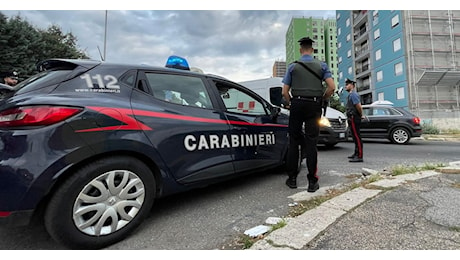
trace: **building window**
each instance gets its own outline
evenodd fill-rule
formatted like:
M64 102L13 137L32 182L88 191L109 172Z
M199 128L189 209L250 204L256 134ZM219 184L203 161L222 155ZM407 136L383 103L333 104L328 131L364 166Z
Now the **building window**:
M403 99L405 98L405 94L404 87L399 87L401 88L397 88L396 91L396 99L399 100Z
M351 50L348 50L347 55L348 58L352 57L351 56Z
M342 79L343 75L343 73L341 71L339 74L339 80Z
M342 42L338 42L338 48L340 49L342 44L340 43Z
M338 59L339 65L342 61L342 58L341 55Z
M393 17L391 21L392 27L392 28L396 27L399 23L399 15L397 15Z
M348 67L348 74L352 74L353 70L352 72L352 67L350 67L352 66Z
M340 13L337 13L337 18L335 19L339 20L340 18Z
M395 52L401 49L401 42L399 37L398 40L397 38L394 42L393 40L393 46L394 52Z
M337 35L341 35L341 28L338 28Z
M384 94L385 93L382 92L378 93L378 101L382 101L386 99L384 99Z
M380 38L380 30L378 29L374 31L374 40L378 40L376 39Z
M375 53L375 57L376 61L380 60L381 58L381 49L377 50Z
M346 38L346 39L348 43L351 39L351 34L348 34Z
M401 62L396 64L395 64L394 68L395 72L395 75L398 76L402 74L403 72L403 66Z
M383 79L383 71L378 71L377 74L377 82L381 82Z
M349 27L350 25L350 19L349 17L346 21L346 27Z

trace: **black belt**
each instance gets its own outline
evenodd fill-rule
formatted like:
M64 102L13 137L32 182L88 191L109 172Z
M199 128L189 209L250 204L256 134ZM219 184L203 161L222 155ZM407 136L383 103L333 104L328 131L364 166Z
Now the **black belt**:
M321 101L322 99L322 97L310 96L311 97L303 96L293 96L293 99L296 99L308 101L312 101L316 102L317 101Z

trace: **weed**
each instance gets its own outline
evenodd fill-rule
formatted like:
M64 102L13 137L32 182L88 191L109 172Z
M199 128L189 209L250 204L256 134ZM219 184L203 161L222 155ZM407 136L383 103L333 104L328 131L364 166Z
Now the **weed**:
M273 231L277 229L281 228L287 225L286 221L283 218L283 220L271 226L271 231Z
M440 132L440 130L435 126L431 123L427 123L423 122L421 126L422 126L422 130L424 134L439 134Z
M451 230L458 232L460 232L460 227L450 227Z
M424 165L420 166L413 165L409 166L399 165L394 166L391 168L391 172L393 176L414 173L420 171L428 170L432 170L446 166L442 163L438 163L434 164L425 163Z

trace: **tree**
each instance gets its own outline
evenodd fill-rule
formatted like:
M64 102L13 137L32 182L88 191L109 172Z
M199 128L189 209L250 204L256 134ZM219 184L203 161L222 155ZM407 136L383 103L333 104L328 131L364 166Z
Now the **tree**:
M71 33L63 34L61 29L56 25L51 25L48 29L44 30L34 28L30 23L24 20L18 15L9 19L5 15L0 12L0 56L2 60L0 63L0 72L4 72L14 70L18 71L21 80L36 73L36 66L37 62L47 59L54 58L80 58L85 59L90 58L82 51L77 48L77 38Z

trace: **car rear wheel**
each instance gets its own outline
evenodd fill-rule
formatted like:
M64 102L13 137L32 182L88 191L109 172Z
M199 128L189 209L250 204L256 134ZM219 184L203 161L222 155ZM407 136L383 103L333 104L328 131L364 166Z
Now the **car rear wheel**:
M410 134L407 129L406 129L402 127L397 127L392 131L390 135L390 139L393 143L400 144L406 144L409 142L410 138Z
M135 158L124 156L115 156L95 161L79 169L59 187L50 200L45 212L45 227L52 238L70 248L81 249L97 249L102 248L122 240L138 226L150 212L155 196L155 179L150 169L143 163Z

